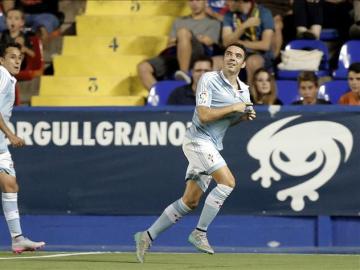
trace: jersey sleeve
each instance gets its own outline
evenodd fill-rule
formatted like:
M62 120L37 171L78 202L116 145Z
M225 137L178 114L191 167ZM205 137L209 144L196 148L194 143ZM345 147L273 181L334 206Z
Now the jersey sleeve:
M201 77L198 84L196 94L196 106L204 106L209 107L211 106L212 94L211 88L209 86L210 84L209 77L206 73L201 76Z
M2 68L0 70L0 94L4 94L5 93L7 84L8 84L9 78L8 76Z

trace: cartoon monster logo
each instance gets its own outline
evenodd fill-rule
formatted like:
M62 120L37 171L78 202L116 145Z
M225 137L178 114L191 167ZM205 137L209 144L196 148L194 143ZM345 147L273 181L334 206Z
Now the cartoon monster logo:
M254 182L260 180L262 187L269 188L273 181L281 181L281 176L273 167L289 175L298 177L303 176L319 171L318 173L306 181L298 185L282 190L277 193L277 199L284 202L290 195L291 199L291 208L295 211L300 211L304 209L305 203L304 198L307 197L312 201L318 200L319 196L317 189L327 183L336 172L342 159L340 150L338 144L341 144L344 150L344 162L348 161L353 145L353 138L351 132L344 126L335 122L325 121L315 121L303 123L280 129L285 125L294 120L300 117L300 114L282 119L271 124L259 131L249 142L247 148L248 153L254 158L259 160L260 168L250 176Z

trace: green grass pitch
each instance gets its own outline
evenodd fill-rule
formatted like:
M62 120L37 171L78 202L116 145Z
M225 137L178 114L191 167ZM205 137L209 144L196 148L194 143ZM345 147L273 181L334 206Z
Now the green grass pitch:
M9 252L0 252L0 270L7 270L93 270L131 270L135 269L162 270L181 270L185 269L194 270L220 269L229 270L323 270L360 270L360 255L323 255L317 254L313 255L277 254L233 254L219 253L214 255L210 255L197 253L192 254L170 253L149 253L144 264L138 264L133 253L76 253L45 252L27 253L20 255L14 255Z

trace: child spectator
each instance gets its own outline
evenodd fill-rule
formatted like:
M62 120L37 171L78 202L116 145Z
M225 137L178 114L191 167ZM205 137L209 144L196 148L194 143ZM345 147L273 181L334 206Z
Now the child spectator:
M34 57L35 53L32 49L32 45L30 41L29 36L24 31L24 23L25 25L24 15L22 11L17 9L10 9L6 14L6 23L8 30L4 30L1 34L0 43L5 44L15 42L21 45L21 52L26 56L30 57ZM26 65L24 60L21 69L23 69Z
M319 99L318 96L319 87L318 78L314 72L310 71L304 71L299 74L298 79L298 90L299 92L300 100L293 102L292 105L311 105L326 104L330 104L332 103L323 99Z
M255 71L250 91L253 103L260 105L283 105L282 101L277 98L277 93L276 84L273 76L264 68L261 68Z
M348 82L350 90L349 92L341 96L338 103L342 105L360 105L360 62L356 62L351 64L348 70Z

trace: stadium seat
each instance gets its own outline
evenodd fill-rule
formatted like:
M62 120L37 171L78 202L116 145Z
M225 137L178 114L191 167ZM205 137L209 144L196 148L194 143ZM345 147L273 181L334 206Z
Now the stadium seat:
M284 105L289 105L293 102L297 100L298 94L298 86L297 81L291 80L277 80L276 82L277 88L278 98L282 101Z
M150 106L161 106L166 105L169 96L172 91L177 87L185 85L186 83L185 81L165 80L164 81L160 81L155 84L151 89L147 100L147 105Z
M115 15L105 15L101 16L95 15L76 16L76 27L77 35L82 36L90 36L123 35L127 36L136 35L166 36L170 32L171 26L175 18L172 16L135 16L127 15L123 16Z
M128 1L112 1L94 0L90 0L92 1L87 1L85 14L88 15L141 15L139 16L147 15L160 16L158 15L178 16L190 14L190 10L187 5L186 1L176 1L172 0L166 1L152 0Z
M350 65L351 64L355 62L360 62L360 40L352 40L343 44L341 48L338 60L338 68L333 73L333 78L337 80L346 79L347 77L347 70Z
M347 80L333 80L335 81L331 81L327 82L320 86L319 91L319 95L323 96L334 104L337 104L340 97L349 90L349 88Z
M326 29L322 29L320 35L320 40L325 41L331 41L336 40L339 36L339 34L337 30L333 28L324 28Z
M316 40L293 40L286 45L285 50L293 49L304 50L310 50L317 49L323 52L323 56L318 71L316 71L317 76L321 77L329 75L329 52L327 46L322 41ZM283 80L296 79L301 70L297 71L279 70L278 70L277 74L277 78Z
M30 39L33 49L35 53L35 56L33 57L26 56L26 65L25 69L21 70L18 75L16 75L17 80L21 81L22 80L30 80L43 74L44 68L43 52L41 40L37 37L35 36L31 36Z
M157 55L167 46L168 36L94 36L65 36L63 40L62 54L65 55L83 54L92 55L99 54L126 55L124 54L133 55L143 55L152 56ZM151 44L151 46L147 46L144 44Z

